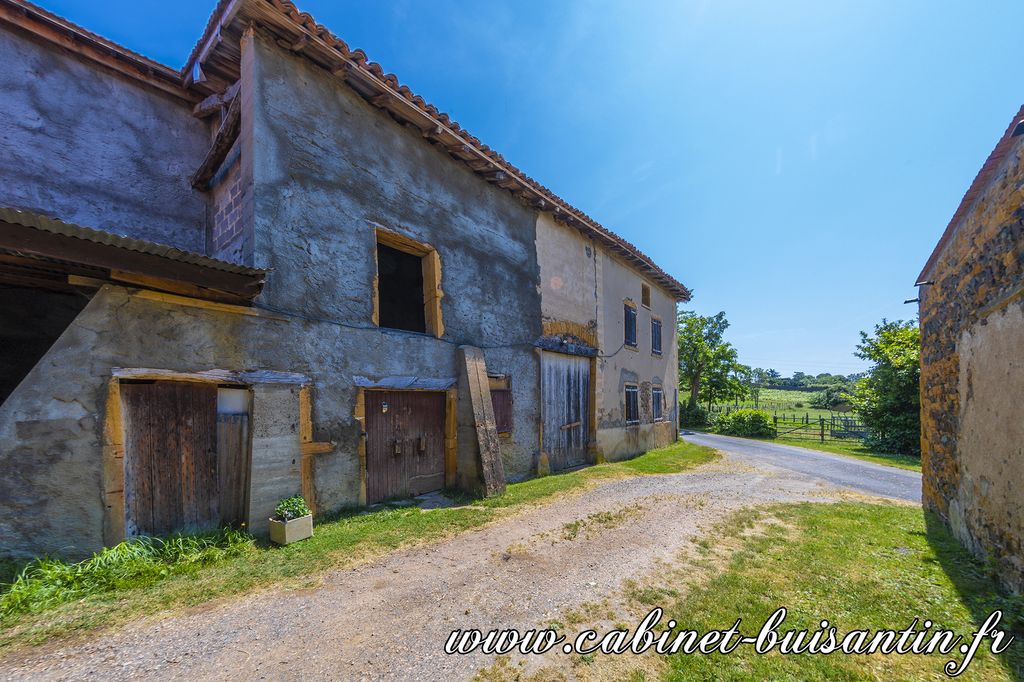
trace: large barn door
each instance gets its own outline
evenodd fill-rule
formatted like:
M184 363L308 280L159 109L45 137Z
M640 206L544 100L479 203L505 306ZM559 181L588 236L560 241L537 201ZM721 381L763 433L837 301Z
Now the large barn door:
M444 393L420 391L366 391L365 396L366 434L366 482L368 503L417 495L444 487L444 432L446 397Z
M589 428L590 358L545 352L542 356L542 381L543 449L548 455L552 469L559 470L585 464L588 458Z
M220 523L221 503L218 458L217 386L212 384L161 381L148 383L123 383L120 388L125 430L125 489L126 535L163 535L179 530L196 530L217 527Z

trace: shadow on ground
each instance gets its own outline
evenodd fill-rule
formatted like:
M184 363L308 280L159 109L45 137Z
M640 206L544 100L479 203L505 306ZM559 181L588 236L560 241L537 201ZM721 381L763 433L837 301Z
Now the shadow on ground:
M1004 615L999 627L1010 632L1015 640L1007 651L1000 655L1008 673L1019 682L1024 682L1024 595L1013 595L1002 589L991 570L983 563L962 547L936 514L925 511L925 518L927 540L944 571L954 584L962 601L970 610L975 625L980 627L994 610L1000 610Z

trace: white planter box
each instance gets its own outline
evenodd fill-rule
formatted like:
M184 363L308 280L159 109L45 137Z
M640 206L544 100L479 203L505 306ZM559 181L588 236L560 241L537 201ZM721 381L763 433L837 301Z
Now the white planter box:
M312 537L313 531L312 515L308 515L288 521L280 521L273 519L269 519L269 530L271 542L281 545L285 545Z

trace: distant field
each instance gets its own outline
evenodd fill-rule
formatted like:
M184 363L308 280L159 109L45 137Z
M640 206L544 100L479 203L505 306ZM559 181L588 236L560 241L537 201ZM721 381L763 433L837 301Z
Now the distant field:
M779 389L761 389L757 407L781 418L794 419L807 417L812 420L842 413L842 410L836 411L823 410L811 408L809 404L813 392ZM740 408L755 408L754 400L749 398L738 403ZM728 408L735 409L738 404L734 402L716 404L716 410Z

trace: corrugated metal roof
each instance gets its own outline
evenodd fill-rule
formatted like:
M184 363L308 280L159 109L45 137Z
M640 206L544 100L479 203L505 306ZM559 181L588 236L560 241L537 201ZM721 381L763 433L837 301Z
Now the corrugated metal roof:
M174 261L241 275L265 275L266 271L245 266L213 258L167 245L76 225L33 213L10 208L0 207L0 221L32 228L54 234L83 240L136 252L165 258Z

